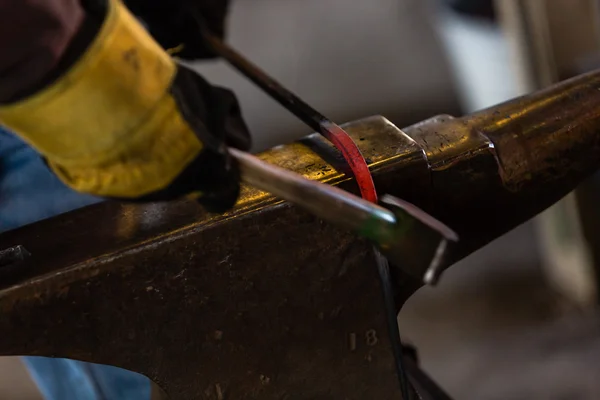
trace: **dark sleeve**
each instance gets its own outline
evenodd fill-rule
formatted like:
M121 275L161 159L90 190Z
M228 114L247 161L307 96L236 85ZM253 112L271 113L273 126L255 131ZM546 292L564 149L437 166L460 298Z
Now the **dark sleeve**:
M85 14L79 0L0 0L0 103L12 101L35 88L40 86L57 67L71 43L83 24Z

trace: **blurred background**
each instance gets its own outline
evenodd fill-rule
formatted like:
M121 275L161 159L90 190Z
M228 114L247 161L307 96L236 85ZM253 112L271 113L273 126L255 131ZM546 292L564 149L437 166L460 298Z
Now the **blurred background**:
M600 66L598 55L600 48L599 12L597 0L360 0L235 0L229 22L231 44L320 111L339 123L377 114L384 115L401 128L437 114L459 115L480 109ZM409 301L398 317L403 337L417 346L423 368L456 399L500 400L516 399L600 399L600 326L597 316L597 254L600 244L596 233L598 186L593 179L561 203L458 264L445 274L439 287L422 289ZM254 137L257 151L304 136L311 131L229 67L218 61L196 66L211 81L235 90ZM17 359L1 358L0 363L0 399L37 399L41 398Z

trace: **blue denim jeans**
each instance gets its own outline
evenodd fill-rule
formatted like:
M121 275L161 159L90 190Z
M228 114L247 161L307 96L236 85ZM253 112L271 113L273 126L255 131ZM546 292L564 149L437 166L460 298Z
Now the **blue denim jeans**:
M98 202L97 198L76 193L65 186L48 170L36 152L12 134L0 127L0 232L8 230L81 207ZM40 357L22 357L32 376L46 400L149 400L151 386L148 378L116 367L86 363L72 360Z

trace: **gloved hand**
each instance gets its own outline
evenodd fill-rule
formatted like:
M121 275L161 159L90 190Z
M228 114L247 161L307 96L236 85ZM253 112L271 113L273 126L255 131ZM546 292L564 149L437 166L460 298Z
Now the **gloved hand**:
M212 86L190 69L177 63L156 43L139 23L118 0L105 0L101 16L103 21L98 31L73 64L51 83L31 95L12 103L0 105L0 122L20 135L44 156L49 166L64 183L78 191L104 197L141 201L168 200L188 195L199 195L199 200L209 211L222 212L234 205L239 189L239 174L235 161L228 155L226 144L247 150L250 145L249 135L234 96L227 90Z
M123 0L127 7L146 24L148 29L154 38L166 49L176 49L176 56L188 60L213 58L217 55L204 43L201 33L200 24L204 23L204 28L217 37L223 38L225 34L225 21L229 7L229 0Z

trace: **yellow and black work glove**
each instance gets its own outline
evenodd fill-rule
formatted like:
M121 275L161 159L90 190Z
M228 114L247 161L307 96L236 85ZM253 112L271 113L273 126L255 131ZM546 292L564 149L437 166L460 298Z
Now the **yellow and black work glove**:
M231 92L211 85L191 70L172 59L118 0L94 0L95 10L102 13L98 30L77 59L54 80L36 92L12 103L0 105L0 123L13 130L42 154L51 170L67 185L78 191L108 198L142 201L168 200L190 195L199 196L199 200L209 211L222 212L234 205L239 191L239 175L237 164L227 153L227 145L248 150L250 139L236 100Z
M229 8L229 0L124 0L125 5L138 17L143 21L154 38L166 49L172 49L178 57L189 60L215 58L216 54L205 44L201 32L201 25L212 34L222 39L225 35L225 21Z

